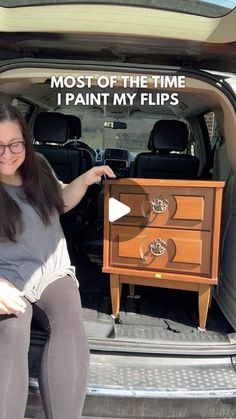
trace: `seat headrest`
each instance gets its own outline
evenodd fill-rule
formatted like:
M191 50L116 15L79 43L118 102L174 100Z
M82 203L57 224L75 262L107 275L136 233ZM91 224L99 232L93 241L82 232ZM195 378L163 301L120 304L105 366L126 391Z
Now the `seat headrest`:
M188 130L187 126L184 122L175 120L160 120L155 123L151 132L148 145L148 149L154 152L157 151L166 151L164 152L173 151L183 151L187 148L188 142Z
M34 127L34 140L41 142L63 143L67 141L68 137L68 133L69 131L67 118L64 114L53 112L43 112L36 116Z
M67 117L69 125L69 135L68 139L76 139L74 138L80 139L81 137L81 121L79 117L72 115L68 115L65 117Z

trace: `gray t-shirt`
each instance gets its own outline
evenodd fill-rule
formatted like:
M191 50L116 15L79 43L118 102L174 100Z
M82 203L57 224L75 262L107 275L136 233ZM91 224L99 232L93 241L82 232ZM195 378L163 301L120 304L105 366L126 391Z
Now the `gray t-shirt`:
M46 287L57 279L66 275L71 275L78 284L75 274L75 269L71 264L64 235L59 220L59 215L55 212L52 218L52 223L47 226L45 226L38 214L27 201L22 186L3 185L9 195L16 201L22 212L24 228L16 242L0 239L0 276L8 280L19 289L24 291L26 297L32 302L38 300Z

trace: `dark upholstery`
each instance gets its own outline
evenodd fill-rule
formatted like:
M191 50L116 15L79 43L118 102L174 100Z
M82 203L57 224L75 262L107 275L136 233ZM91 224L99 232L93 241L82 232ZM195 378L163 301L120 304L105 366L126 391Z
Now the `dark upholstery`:
M82 127L80 118L76 116L72 115L66 115L69 125L69 130L68 139L70 141L66 144L66 148L74 148L78 149L78 148L82 149L87 150L87 158L89 158L92 166L95 164L95 153L94 151L88 144L81 140L82 131Z
M69 123L69 132L68 139L80 139L81 137L81 119L73 115L67 115L66 117Z
M34 148L38 152L44 155L54 170L60 180L61 180L65 183L68 183L92 167L92 158L88 150L78 148L68 148L63 146L71 135L71 131L75 132L75 127L71 128L70 122L66 115L58 113L47 112L43 112L37 116L34 127L34 140L41 144L35 144Z
M41 144L34 144L35 151L43 154L48 161L58 177L61 180L65 183L69 183L74 179L92 167L93 160L90 152L84 148L67 147L66 143L71 136L78 138L78 134L81 129L80 120L71 119L65 115L58 113L51 113L43 112L37 116L34 128L34 139ZM79 244L86 228L88 209L90 205L90 199L87 192L79 204L73 209L61 216L61 222L68 244L72 246Z
M198 175L199 161L197 157L181 153L187 148L188 142L188 130L186 125L184 122L175 120L160 120L155 123L151 132L148 145L149 152L140 153L135 157L133 168L133 176L141 178L182 179L196 179Z
M38 114L35 121L34 128L34 136L35 140L41 142L46 143L54 143L61 144L65 143L68 137L69 131L69 127L66 116L62 114L58 113L48 112L43 112Z

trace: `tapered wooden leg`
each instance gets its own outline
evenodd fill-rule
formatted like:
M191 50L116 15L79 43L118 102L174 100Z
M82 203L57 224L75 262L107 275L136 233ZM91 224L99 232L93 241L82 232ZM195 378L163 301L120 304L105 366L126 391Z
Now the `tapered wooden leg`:
M211 293L211 285L207 284L199 284L198 306L199 308L199 329L201 330L205 330L208 312L210 299Z
M112 313L113 317L117 317L119 313L120 309L120 301L121 297L122 285L120 282L120 278L118 274L110 274L110 285L111 297L112 309Z
M211 287L210 293L209 308L211 308L213 296L214 286L213 284Z

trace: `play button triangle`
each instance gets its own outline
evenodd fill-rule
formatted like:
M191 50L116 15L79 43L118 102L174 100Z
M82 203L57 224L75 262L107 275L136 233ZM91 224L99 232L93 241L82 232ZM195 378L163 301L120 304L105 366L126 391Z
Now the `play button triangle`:
M130 207L129 207L121 202L113 198L110 198L109 201L109 221L112 222L113 222L126 215L131 211Z

